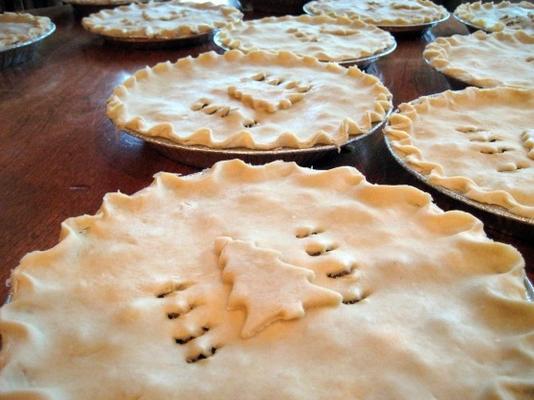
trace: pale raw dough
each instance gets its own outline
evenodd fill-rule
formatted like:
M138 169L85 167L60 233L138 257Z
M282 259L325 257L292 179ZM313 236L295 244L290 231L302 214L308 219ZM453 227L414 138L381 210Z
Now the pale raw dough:
M107 113L117 127L150 136L165 138L184 145L203 145L214 148L231 148L242 147L265 150L283 147L300 148L311 147L317 144L344 144L350 137L368 132L374 123L383 121L391 106L391 95L378 79L355 68L346 69L336 64L322 64L313 57L300 57L288 52L270 53L257 51L246 54L233 50L221 55L211 52L202 54L196 59L189 57L178 60L174 65L168 62L138 71L115 90L108 102Z
M17 13L7 12L5 13L0 13L0 50L27 42L44 34L52 28L51 20L47 17L34 16L26 13Z
M462 91L454 92L449 91L429 97L423 97L411 103L401 104L398 113L393 114L385 131L392 143L393 148L411 167L428 176L430 182L461 193L471 199L484 203L501 206L513 213L534 221L534 152L532 148L534 141L534 90L508 88L482 89L471 87Z
M445 8L436 4L429 0L317 0L309 3L305 6L307 12L315 15L326 14L332 16L346 16L352 18L360 18L364 21L381 27L396 26L405 26L426 24L441 20L449 15Z
M131 399L201 400L420 399L498 399L531 400L534 389L534 304L528 302L523 284L523 259L513 247L487 239L480 221L461 211L444 212L433 204L429 195L410 186L380 186L367 183L361 174L348 166L328 171L316 171L281 162L254 168L236 160L217 164L212 170L187 177L158 173L154 184L134 195L108 194L96 215L68 219L62 226L62 241L51 250L28 254L12 275L12 301L0 309L0 328L4 343L0 363L0 397L5 399L104 400ZM256 329L242 334L251 317Z
M231 49L238 49L245 52L256 50L272 51L290 51L296 54L315 57L322 61L344 61L364 58L391 48L395 45L395 40L392 35L372 25L366 24L359 20L352 20L342 17L336 19L326 16L314 16L303 15L299 16L269 17L263 19L244 21L230 26L222 30L219 34L219 39L224 46Z
M83 27L94 33L106 36L146 39L169 39L182 38L207 33L241 19L243 14L233 7L216 5L208 2L201 3L184 2L177 0L162 2L151 2L140 4L136 3L107 10L103 10L82 20Z
M508 1L503 1L498 3L490 2L483 3L479 2L460 4L454 12L454 15L458 17L462 20L480 29L492 32L507 30L522 30L531 35L534 35L534 6L531 2L525 1L517 3L512 3Z
M432 66L444 74L472 85L483 87L506 86L527 87L534 88L534 35L528 35L523 31L516 31L512 33L498 32L489 35L482 31L478 31L470 35L456 35L449 37L442 37L431 43L425 48L424 57Z

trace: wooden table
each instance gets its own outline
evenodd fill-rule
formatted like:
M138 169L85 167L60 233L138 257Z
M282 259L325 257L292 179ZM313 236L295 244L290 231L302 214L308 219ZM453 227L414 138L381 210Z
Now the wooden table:
M168 171L189 174L197 169L171 161L138 140L116 131L105 115L105 103L113 88L142 66L217 49L211 44L185 49L149 51L127 49L105 45L102 40L84 31L67 6L50 12L57 25L57 32L45 42L32 62L0 72L0 214L1 218L0 241L0 281L4 282L23 255L32 250L49 248L57 242L61 221L71 216L96 212L105 193L119 190L130 194L148 185L157 171ZM449 89L446 79L425 64L421 56L424 46L436 36L446 36L455 33L468 33L464 27L451 19L423 37L400 38L397 51L371 68L370 72L381 78L394 95L395 104ZM381 143L376 152L346 152L317 164L316 169L340 165L358 166L371 182L393 184L408 183L428 190L398 166ZM505 235L497 231L486 229L494 239L515 245L525 257L530 277L534 279L534 241L531 232L520 238ZM432 192L436 203L444 209L470 209L436 192ZM8 288L0 289L0 302L7 296Z

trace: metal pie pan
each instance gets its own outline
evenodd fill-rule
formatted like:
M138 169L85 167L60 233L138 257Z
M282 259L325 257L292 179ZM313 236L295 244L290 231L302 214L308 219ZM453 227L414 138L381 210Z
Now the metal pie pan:
M139 49L155 49L174 48L189 47L203 44L209 42L213 37L215 31L183 37L173 38L147 38L125 37L115 37L104 35L100 35L108 44Z
M439 73L446 78L447 81L452 90L462 90L469 86L475 86L480 87L480 86L472 84L468 82L466 82L448 75L445 73L437 69L423 56L425 63L429 66L435 71Z
M386 114L382 121L375 124L369 132L352 137L344 144L340 146L332 145L319 145L309 148L281 148L270 150L259 150L243 148L217 149L199 145L188 145L178 144L164 138L154 137L123 129L120 130L144 141L168 158L187 165L202 168L208 168L218 161L237 158L252 164L262 164L277 160L294 161L302 165L309 165L326 156L334 156L339 153L341 149L350 146L367 145L370 138L380 132L391 111Z
M42 41L54 33L56 29L55 24L51 23L49 30L36 37L23 42L12 45L0 50L0 69L2 69L28 61L33 57L35 50L40 43Z
M475 25L471 23L464 20L460 17L455 14L453 14L454 18L459 22L465 25L469 31L470 33L480 30L484 31L488 33L490 33L492 32L481 27Z
M111 9L122 6L126 6L136 1L134 0L128 0L122 1L118 3L112 4L106 4L103 2L100 3L96 1L92 3L81 3L74 1L69 1L63 0L63 3L72 6L75 15L79 18L81 18L100 11L107 9Z
M390 153L393 157L402 167L419 181L439 192L453 199L471 207L478 211L482 211L482 213L473 212L481 216L486 224L504 233L524 239L530 237L534 237L534 219L521 216L512 213L501 206L483 203L477 201L469 198L457 192L436 184L430 183L427 176L410 167L394 150L388 137L384 135L385 142Z
M395 51L397 47L396 41L394 41L393 45L376 53L366 57L349 59L339 61L331 60L319 60L325 62L334 62L341 65L346 66L350 66L355 65L362 69L366 68L371 64L379 59L388 55ZM225 51L229 51L233 49L226 46L221 42L220 37L220 32L218 32L213 36L213 41L217 46Z
M450 13L447 13L444 17L438 20L432 21L427 23L410 25L388 25L390 26L375 25L379 28L393 33L411 33L424 32L430 29L436 25L447 20L450 16ZM318 15L311 12L309 8L309 3L303 6L303 11L307 14L313 16Z

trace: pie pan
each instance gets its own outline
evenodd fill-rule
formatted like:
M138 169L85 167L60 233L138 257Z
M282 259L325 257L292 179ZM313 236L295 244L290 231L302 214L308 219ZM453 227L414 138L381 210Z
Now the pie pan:
M445 16L438 20L432 21L427 23L410 25L393 25L385 26L373 24L381 29L388 31L392 33L397 33L401 34L406 33L423 33L428 30L432 28L438 24L445 21L449 18L450 14L448 12ZM309 8L309 4L305 4L303 8L304 12L309 15L318 15L311 12Z
M384 134L384 139L389 152L396 161L400 165L420 182L445 195L470 207L470 212L481 218L485 224L507 234L524 239L530 238L534 239L534 219L521 216L514 214L500 206L483 203L470 199L460 193L454 191L430 182L428 177L412 168L395 152L388 137Z
M369 132L352 137L345 143L339 147L335 145L319 145L309 148L282 148L270 150L259 150L243 148L217 149L199 145L186 145L176 143L164 138L149 136L121 128L121 131L144 141L154 148L166 157L187 165L202 168L208 168L218 161L238 158L248 163L255 164L262 164L277 160L294 161L302 165L310 165L314 162L326 156L333 156L342 150L351 147L372 147L373 140L386 122L391 112L390 110L380 122L375 123Z
M330 61L345 66L351 66L355 65L362 70L366 68L373 63L379 59L388 55L395 51L397 47L396 41L394 41L393 45L389 47L374 54L365 57L359 58L349 59L341 61ZM213 41L217 46L225 51L230 51L231 49L223 44L220 39L220 32L218 32L213 36ZM323 62L331 62L326 60Z
M452 90L460 90L464 89L469 86L476 86L450 76L440 71L433 67L429 61L423 56L423 58L426 64L430 67L437 73L438 73L446 79L449 85Z
M0 69L5 68L28 61L33 57L35 50L41 41L52 35L56 28L52 21L48 30L42 34L21 43L17 43L0 50Z
M212 38L214 34L214 31L205 33L177 38L163 39L153 39L129 37L113 37L105 35L99 35L108 44L140 49L150 49L173 48L187 47L199 45L209 42Z
M481 27L475 25L471 23L464 20L460 17L455 14L453 14L454 18L459 22L463 24L467 27L468 31L472 33L478 30L481 30L489 33L492 31L489 31Z

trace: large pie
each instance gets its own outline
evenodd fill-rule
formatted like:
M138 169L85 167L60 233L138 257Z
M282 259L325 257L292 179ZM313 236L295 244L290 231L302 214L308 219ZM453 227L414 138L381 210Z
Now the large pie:
M201 145L213 148L246 148L262 150L281 148L306 148L325 144L341 146L352 137L367 133L384 120L392 106L390 93L376 77L362 72L355 67L347 69L333 63L325 64L312 57L302 57L290 52L275 53L254 51L244 54L236 49L221 55L211 52L202 54L196 58L182 58L173 64L168 62L138 71L115 90L108 102L107 113L118 128L146 136L164 138L183 145Z
M50 399L102 400L275 399L284 400L337 399L501 399L530 400L534 391L534 304L528 302L523 282L523 258L513 247L487 239L480 221L461 211L444 212L433 204L429 195L410 186L381 186L368 183L357 170L347 167L318 172L281 161L255 168L236 160L218 164L211 170L185 177L160 172L151 186L131 196L120 193L108 194L97 214L71 218L62 224L61 242L53 249L27 254L11 276L12 300L1 308L0 323L3 345L0 362L0 398L21 400Z
M534 34L534 4L528 1L514 2L504 1L496 3L492 2L478 2L460 4L454 12L454 15L464 22L476 28L491 32L507 30L523 30L530 34Z
M472 200L502 208L534 224L534 90L502 87L483 89L471 87L461 91L447 91L440 94L420 98L412 102L399 105L399 111L392 115L385 130L394 150L411 168L427 177L429 182L457 192Z
M197 3L173 0L162 2L151 1L147 3L133 3L127 6L122 6L111 9L106 9L82 19L84 28L94 33L108 37L115 38L144 39L163 40L185 38L203 34L207 34L232 22L236 22L242 18L242 13L235 8L231 7L213 4L209 2Z
M436 4L429 0L316 0L309 3L305 6L308 12L315 15L325 14L336 17L341 16L346 16L352 18L359 18L368 23L382 27L398 27L430 24L446 18L449 14L445 8Z
M243 21L231 25L221 31L218 37L222 45L230 49L238 49L244 52L257 50L274 51L291 51L300 55L315 57L322 61L333 61L337 62L352 61L368 57L395 47L395 40L391 34L376 27L365 23L359 20L352 20L345 17L333 18L325 15L317 16L301 15L299 16L269 17L255 20Z
M43 35L52 29L52 22L48 17L36 16L26 13L20 13L7 12L3 13L0 13L0 51L11 47L26 43Z

